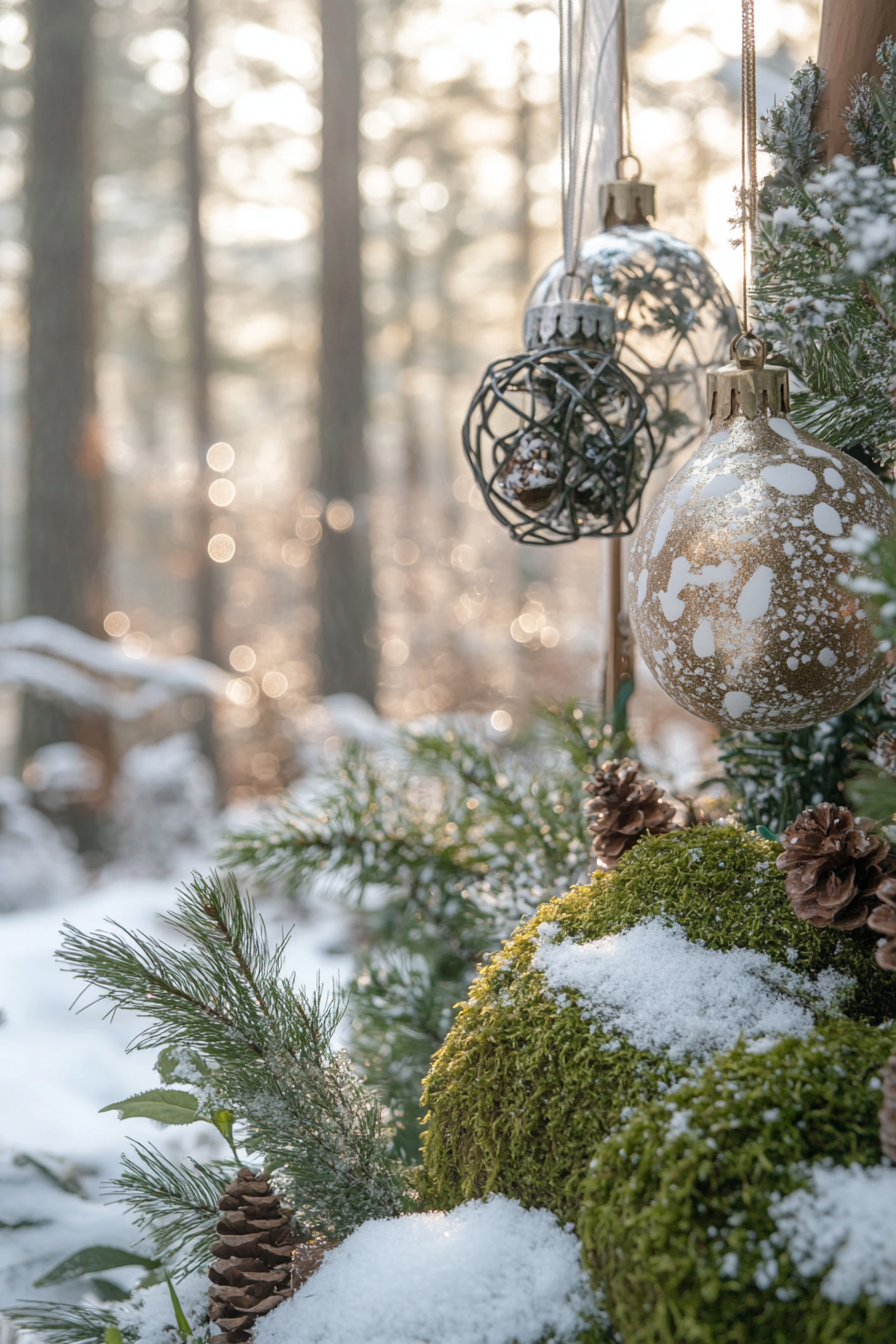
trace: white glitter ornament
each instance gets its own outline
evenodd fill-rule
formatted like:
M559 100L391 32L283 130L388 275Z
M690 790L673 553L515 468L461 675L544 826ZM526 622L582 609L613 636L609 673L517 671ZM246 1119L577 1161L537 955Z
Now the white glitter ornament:
M742 335L731 344L736 362L709 374L710 424L700 447L660 494L635 536L628 574L630 623L645 663L671 698L698 716L726 728L764 730L795 729L825 720L857 704L881 681L886 670L859 598L839 585L838 574L851 573L857 562L832 544L859 524L883 534L896 534L895 503L882 483L858 461L795 427L787 417L789 394L787 370L765 365L764 343Z

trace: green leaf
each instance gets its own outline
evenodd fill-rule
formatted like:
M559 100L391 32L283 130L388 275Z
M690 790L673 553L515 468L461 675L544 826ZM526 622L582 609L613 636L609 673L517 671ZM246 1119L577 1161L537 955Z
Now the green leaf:
M233 1125L235 1117L232 1111L224 1108L220 1108L213 1113L211 1117L211 1123L217 1128L231 1148L234 1148L233 1131Z
M34 1283L35 1288L45 1287L65 1282L84 1276L122 1267L136 1265L148 1269L157 1268L160 1262L154 1259L139 1255L129 1250L100 1245L88 1247L63 1260Z
M119 1302L128 1300L131 1296L130 1292L112 1281L102 1277L95 1277L90 1279L90 1289L100 1302Z
M16 1167L32 1166L56 1187L64 1192L84 1199L88 1198L80 1183L76 1173L62 1174L55 1172L47 1165L30 1154L22 1152L15 1155L13 1162Z
M775 841L777 837L774 832L764 825L759 825L756 829L759 835L768 840Z
M104 1344L124 1344L123 1336L119 1330L115 1327L109 1326L104 1333Z
M119 1110L119 1119L147 1118L171 1125L185 1125L197 1121L198 1100L187 1092L170 1089L152 1089L119 1102L108 1105L98 1113Z
M170 1085L180 1083L194 1083L197 1075L203 1078L210 1078L213 1071L200 1053L182 1045L178 1046L166 1046L159 1055L154 1066L156 1071L164 1083Z
M193 1333L188 1321L177 1296L174 1286L169 1274L166 1273L165 1277L168 1287L175 1313L177 1327L182 1339L185 1340L191 1338Z

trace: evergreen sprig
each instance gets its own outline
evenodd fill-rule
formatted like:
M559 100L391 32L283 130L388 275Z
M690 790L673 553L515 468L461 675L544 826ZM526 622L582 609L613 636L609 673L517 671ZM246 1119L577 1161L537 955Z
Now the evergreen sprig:
M135 1142L133 1155L123 1155L121 1175L107 1183L107 1190L116 1195L115 1202L124 1204L151 1246L156 1257L170 1267L173 1278L179 1279L199 1270L205 1270L212 1259L210 1248L214 1240L220 1193L236 1172L236 1163L201 1164L193 1159L189 1165L172 1161L153 1146Z
M349 745L317 792L313 806L290 803L256 827L232 835L221 856L224 862L297 893L321 878L331 884L362 918L360 963L351 998L354 1053L371 1081L382 1088L397 1124L396 1147L407 1161L417 1156L420 1084L434 1050L441 1044L478 963L541 903L587 877L593 865L581 790L585 779L601 761L630 748L624 729L615 732L594 714L572 703L543 712L526 737L506 748L489 739L478 726L458 720L424 732L402 731L387 751Z
M46 1302L37 1300L24 1300L14 1307L4 1308L3 1313L13 1324L40 1336L42 1344L101 1344L108 1338L122 1338L115 1315L107 1309Z
M196 875L165 922L186 941L179 948L138 932L82 933L68 924L59 957L65 967L90 985L109 1006L109 1016L124 1008L149 1021L128 1048L190 1047L214 1071L216 1091L236 1117L240 1144L278 1174L307 1223L340 1239L368 1217L395 1215L408 1206L403 1173L389 1152L389 1136L380 1101L356 1074L344 1052L333 1049L333 1036L345 1008L341 994L325 995L320 984L309 994L281 973L287 938L269 948L263 923L232 875L203 878Z

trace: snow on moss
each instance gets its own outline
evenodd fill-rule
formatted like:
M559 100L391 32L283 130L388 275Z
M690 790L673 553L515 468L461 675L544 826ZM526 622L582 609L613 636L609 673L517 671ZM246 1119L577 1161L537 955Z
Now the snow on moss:
M516 1202L499 1197L468 1203L447 1214L431 1213L367 1222L328 1255L318 1273L290 1300L256 1326L256 1344L404 1344L533 1344L547 1337L559 1344L577 1340L595 1314L595 1303L580 1264L578 1239L544 1209L524 1209Z
M854 1162L850 1167L824 1166L813 1169L811 1188L795 1190L772 1209L778 1231L800 1273L808 1277L828 1271L821 1284L822 1295L833 1302L853 1304L864 1294L882 1303L896 1304L896 1167L863 1167Z
M813 979L773 962L767 954L742 948L720 951L689 940L679 923L657 917L619 934L584 943L568 938L556 943L559 925L549 922L539 926L539 945L531 965L544 973L547 984L562 1007L568 1002L565 991L574 990L581 996L583 1017L598 1020L604 1028L620 1032L640 1050L666 1051L672 1059L699 1058L734 1046L741 1035L760 1044L782 1035L805 1036L814 1026L813 1010L830 1008L852 985L852 980L829 968Z

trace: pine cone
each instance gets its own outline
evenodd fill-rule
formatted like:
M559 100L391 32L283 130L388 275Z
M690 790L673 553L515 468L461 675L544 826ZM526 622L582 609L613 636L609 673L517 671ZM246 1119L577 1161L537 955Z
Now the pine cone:
M896 880L889 876L878 888L875 894L881 903L869 916L868 923L871 928L884 936L876 952L876 958L880 966L886 970L896 971Z
M584 785L592 800L585 805L585 814L594 818L588 829L594 836L593 847L600 868L607 870L615 868L623 854L634 846L643 834L660 835L673 829L674 806L668 802L654 780L638 780L639 762L626 760L606 762L595 774L594 781Z
M883 1090L880 1117L880 1131L882 1151L892 1162L896 1163L896 1051L890 1057L882 1073Z
M878 823L868 818L855 818L849 809L824 802L816 809L807 809L785 830L784 851L776 860L778 869L787 872L786 889L796 915L816 926L849 930L864 924L875 905L878 891L888 879L885 867L890 845L881 837L869 834Z
M218 1203L222 1216L217 1225L219 1238L211 1250L217 1258L210 1267L209 1316L221 1332L212 1337L211 1344L244 1344L252 1339L254 1321L293 1295L292 1265L296 1239L278 1198L265 1178L243 1167L227 1187Z

